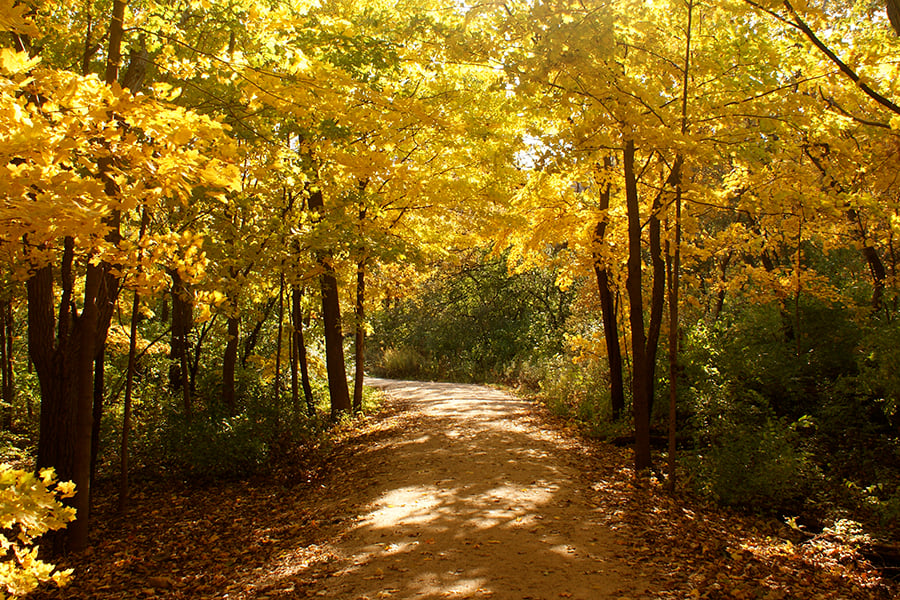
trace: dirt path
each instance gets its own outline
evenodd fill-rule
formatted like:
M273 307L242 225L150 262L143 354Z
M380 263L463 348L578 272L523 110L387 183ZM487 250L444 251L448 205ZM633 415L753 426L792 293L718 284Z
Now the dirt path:
M547 599L639 598L648 596L648 582L640 579L616 555L617 545L579 484L576 469L554 436L529 423L525 402L483 386L370 379L367 384L383 389L396 402L404 403L406 427L357 458L354 476L360 498L345 499L352 506L361 500L359 517L341 529L330 548L338 563L332 575L307 592L318 596L351 600L448 598Z

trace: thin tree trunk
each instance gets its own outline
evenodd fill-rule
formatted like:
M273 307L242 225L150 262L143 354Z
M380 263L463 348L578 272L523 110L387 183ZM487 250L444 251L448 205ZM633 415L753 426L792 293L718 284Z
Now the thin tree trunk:
M354 389L352 403L352 410L357 413L362 411L362 401L364 377L365 355L365 287L366 259L361 259L357 266L356 305L355 360Z
M668 476L667 485L670 493L674 493L676 482L677 421L677 408L679 337L680 328L679 315L679 296L681 259L682 175L683 156L679 154L676 158L669 178L675 188L675 239L670 273L668 277L669 285L669 402ZM693 29L693 0L687 0L687 18L682 89L681 118L681 132L684 136L688 131L688 105L691 62L691 49Z
M278 309L278 322L276 343L275 370L273 400L278 416L279 422L281 417L280 402L281 370L281 359L284 317L284 274L281 272L279 286Z
M260 333L265 322L269 317L277 299L272 297L267 302L264 308L262 317L256 321L249 335L245 337L243 352L241 358L241 363L242 367L246 367L247 360L255 348L258 343Z
M648 427L655 399L656 363L665 305L666 281L665 265L661 240L661 221L659 216L663 208L661 194L657 194L652 205L650 218L647 223L649 236L652 273L651 300L646 343L648 402ZM678 156L666 184L670 185L680 172L681 164Z
M294 329L293 333L296 356L300 368L301 382L304 393L308 416L312 418L315 414L315 405L308 368L308 361L303 328L304 324L301 302L304 291L298 286L293 286L292 291L292 316L294 324Z
M176 270L169 270L169 274L172 280L171 337L171 352L170 356L175 362L170 367L169 376L171 389L181 391L183 408L186 420L191 421L193 411L189 376L188 335L193 323L193 304L189 298L189 291Z
M229 415L234 415L237 411L235 393L235 379L240 321L240 317L236 314L231 314L227 320L227 335L228 337L224 351L222 372L223 382L222 400L226 410ZM237 311L236 306L232 310Z
M669 405L668 428L668 471L667 486L670 493L675 492L675 487L677 431L677 408L679 336L679 296L680 274L681 216L681 191L680 186L676 191L674 227L675 231L674 248L670 248L667 241L668 282L669 326L668 336L669 346Z
M730 251L716 264L719 278L719 288L716 293L716 301L713 314L713 321L717 321L723 309L726 296L727 270L734 253Z
M118 507L119 514L127 513L129 491L129 444L132 425L132 401L134 381L136 373L138 327L140 320L140 294L135 290L133 298L129 334L129 350L126 371L125 393L123 407L122 435L120 449L120 473ZM143 240L151 218L145 206L142 210L139 242ZM143 254L139 250L139 260Z
M289 369L290 373L291 405L292 414L295 419L298 418L302 411L300 403L299 361L297 352L295 315L293 308L293 287L292 285L290 301L291 303L288 313L289 328L290 332L289 337Z
M599 211L604 214L595 227L594 243L596 249L593 256L595 273L600 297L602 319L607 352L610 382L610 394L612 418L615 422L619 420L625 407L625 399L621 349L619 341L615 299L608 263L600 249L604 243L608 220L611 192L607 183L600 193ZM612 158L606 157L604 166L608 169L612 167Z
M199 366L204 345L205 340L210 331L212 331L214 324L220 313L216 312L212 316L201 328L192 352L189 350L188 354L189 376L189 383L192 394L196 392L196 381L199 370Z
M0 373L2 373L2 399L6 407L3 412L2 423L3 429L8 431L12 429L15 400L15 394L13 364L13 349L14 325L11 300L0 301L0 364Z
M136 369L136 349L139 319L140 301L140 294L135 291L133 299L129 333L129 348L123 406L122 435L120 449L120 471L118 509L119 514L127 513L129 490L129 443L132 424L132 403L133 387Z
M93 491L96 478L96 473L100 447L100 428L103 412L104 397L105 387L105 342L100 345L94 361L93 387L92 420L90 474L91 486Z

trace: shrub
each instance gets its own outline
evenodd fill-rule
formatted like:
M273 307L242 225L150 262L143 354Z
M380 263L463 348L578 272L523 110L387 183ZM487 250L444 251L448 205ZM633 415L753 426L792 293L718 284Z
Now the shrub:
M426 370L426 365L427 361L423 355L415 349L404 345L396 347L390 347L385 350L377 367L378 373L391 378L415 378L421 376Z
M5 597L5 593L17 596L29 593L42 583L51 581L62 587L71 577L72 570L57 571L55 566L39 559L35 540L48 531L62 529L75 518L75 510L62 504L59 500L74 496L75 490L72 482L57 482L53 469L43 469L38 478L32 473L2 463L0 470L0 544L3 558L0 562L0 597Z
M789 427L779 420L768 420L760 425L736 424L727 434L720 435L704 453L694 459L694 472L697 477L697 486L700 491L726 505L761 510L765 512L797 508L809 490L814 470L807 454L800 449Z

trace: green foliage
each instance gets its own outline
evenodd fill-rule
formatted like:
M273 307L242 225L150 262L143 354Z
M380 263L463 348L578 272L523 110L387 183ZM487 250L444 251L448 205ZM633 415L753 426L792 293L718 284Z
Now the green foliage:
M0 561L0 598L23 595L33 591L40 583L53 582L62 587L72 575L72 570L56 571L54 565L38 559L38 549L35 545L38 538L48 531L62 529L75 518L75 510L62 504L59 500L73 497L75 493L74 485L70 482L58 482L53 469L43 469L37 478L33 473L13 468L7 464L1 464L0 469L0 548L3 557Z
M593 423L610 418L611 414L609 403L609 386L607 373L601 368L598 362L582 365L575 364L566 356L559 355L541 362L540 396L545 398L552 411L561 416L573 418L583 423Z
M843 305L807 300L800 303L800 339L795 336L797 317L777 302L745 306L713 326L697 323L688 333L682 350L684 431L691 444L688 460L697 489L725 503L767 511L810 508L820 501L874 513L891 511L889 494L869 494L866 498L852 490L872 489L877 482L893 482L898 461L895 453L889 452L891 431L885 412L889 411L893 373L890 366L898 338L890 328L858 320L858 314ZM811 500L813 487L823 493Z
M817 471L808 452L804 449L798 436L785 420L777 418L760 395L751 391L739 391L724 385L706 398L695 414L694 434L697 454L687 460L696 478L695 482L697 490L727 505L763 511L777 511L800 508L817 477Z
M426 358L415 349L406 346L388 347L382 353L380 361L376 367L383 376L391 378L404 379L418 379L423 377L430 369Z
M472 381L499 380L516 365L539 356L552 356L563 347L563 326L569 311L570 295L555 287L555 276L549 270L535 269L519 274L509 274L505 257L496 257L479 250L457 267L447 265L424 284L422 292L414 298L400 300L384 308L373 319L375 332L370 345L373 361L384 374L393 373L399 376Z

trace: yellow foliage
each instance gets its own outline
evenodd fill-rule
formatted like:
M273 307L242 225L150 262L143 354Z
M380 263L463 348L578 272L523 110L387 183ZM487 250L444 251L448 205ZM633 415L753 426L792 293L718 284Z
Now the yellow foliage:
M37 478L33 473L2 464L0 470L0 553L0 597L24 595L32 591L41 583L51 581L61 586L66 584L71 577L72 570L57 571L53 565L38 559L38 548L34 546L37 539L46 532L63 528L76 517L74 509L65 506L58 501L75 495L75 485L71 482L57 482L53 469L43 469Z

